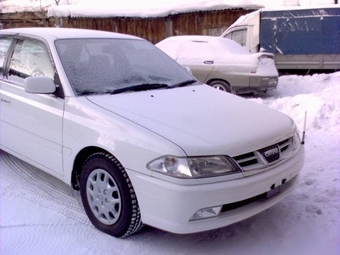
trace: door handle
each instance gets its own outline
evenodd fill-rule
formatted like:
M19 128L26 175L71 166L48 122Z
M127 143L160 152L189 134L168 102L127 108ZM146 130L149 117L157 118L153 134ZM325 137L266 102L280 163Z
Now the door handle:
M206 64L214 64L214 61L212 60L207 60L202 63Z
M6 103L10 104L11 102L10 98L1 98L0 101Z

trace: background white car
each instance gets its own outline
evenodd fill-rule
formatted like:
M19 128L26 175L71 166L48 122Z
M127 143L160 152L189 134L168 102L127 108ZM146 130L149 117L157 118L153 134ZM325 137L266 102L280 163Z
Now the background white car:
M200 81L221 90L238 94L255 92L260 91L264 92L277 87L278 79L278 74L274 60L274 55L270 53L261 53L251 54L244 48L230 39L208 36L175 36L167 38L155 45L162 50L184 67L189 67L196 78Z
M99 230L117 237L125 237L139 230L144 223L173 233L191 233L223 227L256 214L277 203L293 190L304 162L304 148L301 144L294 122L287 116L263 106L201 84L179 65L151 43L137 37L100 31L53 28L27 28L0 30L0 148L60 179L80 192L84 208L90 220Z

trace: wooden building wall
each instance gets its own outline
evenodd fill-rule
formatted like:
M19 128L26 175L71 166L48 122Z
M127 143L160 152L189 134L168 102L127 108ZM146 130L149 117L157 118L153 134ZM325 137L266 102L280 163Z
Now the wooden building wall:
M0 23L2 24L2 28L5 29L9 28L30 27L49 27L54 26L55 22L55 18L48 18L46 12L31 12L9 13L1 13L0 11Z
M241 16L255 10L233 9L231 10L226 10L199 12L171 15L167 17L155 18L137 18L121 17L99 18L65 18L60 19L54 18L47 18L45 13L28 13L6 14L0 13L0 20L4 28L39 26L54 26L58 24L63 27L92 29L108 31L124 33L138 36L148 40L154 44L169 36L176 35L220 35L224 30Z

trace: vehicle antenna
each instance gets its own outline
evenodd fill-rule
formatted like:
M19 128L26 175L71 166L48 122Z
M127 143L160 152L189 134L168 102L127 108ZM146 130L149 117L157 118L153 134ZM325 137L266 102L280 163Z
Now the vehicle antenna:
M304 124L303 128L302 139L301 144L304 145L305 143L305 138L306 124L307 115L307 111L305 111L304 120Z

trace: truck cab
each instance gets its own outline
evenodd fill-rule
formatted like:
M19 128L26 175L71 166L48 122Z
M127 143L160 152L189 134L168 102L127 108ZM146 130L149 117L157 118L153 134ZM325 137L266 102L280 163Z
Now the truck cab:
M221 37L227 38L235 41L245 48L251 53L256 53L260 51L260 12L259 10L240 17L235 23L231 25L228 29L224 31Z
M334 6L301 8L303 7L293 7L281 9L273 9L265 8L242 16L223 33L221 37L232 39L244 47L252 53L263 51L271 53L275 55L275 63L277 68L280 73L302 73L335 71L340 69L340 49L339 45L340 37L340 7Z

